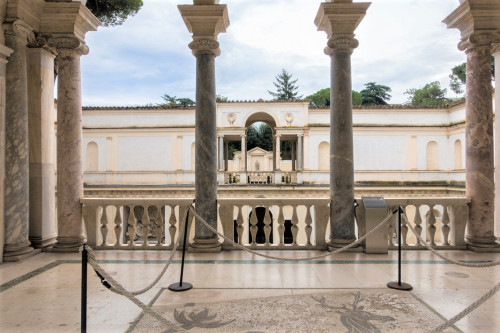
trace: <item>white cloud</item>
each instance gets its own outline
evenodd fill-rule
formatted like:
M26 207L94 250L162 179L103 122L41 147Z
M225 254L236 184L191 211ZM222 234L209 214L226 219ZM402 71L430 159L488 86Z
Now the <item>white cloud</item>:
M136 16L129 19L122 26L110 28L100 28L98 32L89 33L87 39L92 52L83 58L84 105L114 105L159 103L163 93L194 99L195 81L195 60L187 46L191 38L177 9L178 4L192 2L175 0L144 0L144 6ZM226 0L231 23L226 34L219 35L222 53L216 60L218 93L234 99L246 99L271 98L266 90L272 90L274 78L284 67L299 80L300 93L305 96L329 85L330 59L322 53L326 43L326 33L317 31L313 22L321 1L301 0ZM364 84L371 81L390 86L393 90L392 104L406 101L405 91L436 80L441 82L442 87L448 87L450 68L466 60L465 56L455 48L459 39L458 31L447 29L441 21L459 5L457 0L374 0L355 34L361 45L352 54L353 89L361 90Z

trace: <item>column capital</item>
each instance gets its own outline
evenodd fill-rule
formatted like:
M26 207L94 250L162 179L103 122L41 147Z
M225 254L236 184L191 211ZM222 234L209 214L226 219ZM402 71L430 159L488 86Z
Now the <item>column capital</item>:
M493 45L492 53L495 54L499 53L500 55L500 42L498 43Z
M22 20L17 20L11 23L6 23L2 25L5 31L5 36L11 36L16 37L22 39L26 41L26 43L31 42L35 40L35 36L32 27Z
M239 136L243 139L245 139L247 135L246 134L242 134Z
M47 42L48 46L55 48L58 52L62 50L74 50L79 52L83 55L89 54L89 48L85 43L74 36L68 35L67 36L61 35L56 35L50 37Z
M301 133L297 134L297 136L298 138L303 137L304 137L304 134L302 133Z
M459 6L449 15L442 21L450 28L457 28L461 34L461 39L458 45L459 50L463 51L477 47L491 47L491 44L500 42L500 3L496 1L486 0L477 0L473 1L467 0L461 0Z
M208 52L212 53L216 56L220 55L219 44L217 40L218 34L225 32L229 24L227 5L219 5L217 0L200 0L194 1L194 5L178 5L178 8L189 32L192 32L193 41L188 45L195 57L200 52Z
M358 42L354 37L354 32L357 27L365 15L367 9L372 4L368 2L360 3L353 3L352 0L334 0L331 2L325 2L321 3L314 23L317 27L319 31L323 31L327 34L328 42L325 51L326 55L331 55L333 50L346 50L351 51L358 46Z

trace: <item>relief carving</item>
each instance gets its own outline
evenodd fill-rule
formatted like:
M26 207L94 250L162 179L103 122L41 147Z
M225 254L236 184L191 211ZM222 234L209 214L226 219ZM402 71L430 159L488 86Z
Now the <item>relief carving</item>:
M195 55L201 51L211 52L215 54L216 56L220 55L219 42L215 41L216 40L204 39L197 39L199 40L195 40L188 45L191 50L192 50L194 56Z

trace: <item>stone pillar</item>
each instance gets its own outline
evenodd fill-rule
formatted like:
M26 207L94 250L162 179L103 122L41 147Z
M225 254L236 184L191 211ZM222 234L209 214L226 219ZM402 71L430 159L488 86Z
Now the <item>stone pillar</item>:
M32 28L21 20L17 20L8 26L5 35L6 45L14 51L10 57L6 67L6 100L5 141L6 150L5 159L5 201L4 205L5 233L4 261L16 261L21 259L26 255L32 254L33 250L28 239L29 233L29 193L28 110L27 71L27 48L28 36L32 35Z
M297 169L300 171L302 171L303 167L303 135L298 135L297 154Z
M57 242L55 248L61 251L77 251L83 243L85 238L83 233L82 210L80 200L83 196L82 143L82 121L81 78L80 59L82 55L88 53L88 48L76 38L68 37L57 37L49 39L49 45L56 47L58 54L58 78L57 129L57 210L58 232Z
M281 135L278 134L274 137L276 138L275 141L276 146L275 153L275 162L276 166L275 169L276 171L280 171L281 169L281 156L280 158L281 152L281 143L280 139Z
M495 236L500 239L500 42L494 46L495 68L495 112L496 113L495 120L495 141L494 145L495 149L495 161L496 165L495 170L495 186L496 190L495 199Z
M449 28L458 28L461 32L461 40L458 47L467 54L466 101L466 194L471 200L467 227L466 240L472 250L487 251L492 248L498 247L494 233L494 203L495 199L494 170L493 113L491 77L491 60L492 44L500 42L500 4L485 0L478 0L474 2L463 0L457 9L444 20ZM481 27L480 31L477 27Z
M55 195L54 114L54 54L41 47L28 48L28 90L30 98L28 103L29 121L29 202L30 209L29 214L29 238L34 248L41 248L49 246L55 243L57 233L55 213ZM39 40L42 44L44 39Z
M354 3L350 0L335 0L321 4L315 22L319 30L327 33L328 43L325 53L331 57L331 102L330 109L331 113L330 120L330 197L331 201L330 212L330 239L328 245L330 249L341 247L355 240L354 215L354 180L353 147L352 109L351 56L353 49L358 46L358 42L354 37L354 31L364 16L370 3Z
M197 213L208 223L217 229L217 145L216 100L215 59L220 53L217 37L220 32L224 32L229 24L226 5L214 4L219 1L195 1L193 5L179 5L178 7L189 31L193 33L193 41L188 45L196 59L196 109L195 132L196 139L195 154L195 201ZM221 248L217 235L205 227L198 221L195 225L194 241L191 245L190 251L203 252L219 252Z
M5 46L4 31L0 24L0 263L3 262L4 236L4 193L5 171L5 112L6 104L5 106L6 92L6 70L7 58L12 54L13 50ZM0 0L0 20L4 21L6 6L6 0Z
M224 171L225 158L224 157L224 139L223 135L218 137L219 141L219 171Z
M246 139L246 135L241 135L241 145L242 159L243 165L242 163L241 171L247 171L247 152Z
M276 168L276 140L273 135L273 142L272 140L273 148L273 168L272 170L274 171L278 170Z

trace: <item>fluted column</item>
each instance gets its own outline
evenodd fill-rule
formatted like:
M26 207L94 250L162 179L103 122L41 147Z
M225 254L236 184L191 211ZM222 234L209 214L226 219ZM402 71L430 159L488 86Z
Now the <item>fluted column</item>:
M351 54L358 45L358 41L354 38L354 30L363 18L370 3L356 3L344 0L333 0L332 2L322 3L315 21L318 29L327 33L328 42L325 52L331 59L330 147L330 232L329 249L340 247L355 240L354 201L354 180L353 147L351 63Z
M197 214L213 227L217 229L217 144L215 58L220 54L219 44L217 40L217 35L225 30L229 24L227 12L227 6L214 4L219 1L195 1L193 5L179 5L178 7L189 31L193 33L193 41L188 45L196 59L196 101L195 134L196 138L195 149L195 198ZM198 222L195 225L194 241L189 250L199 252L219 252L221 248L217 235Z
M457 46L467 54L466 75L466 194L471 200L467 227L466 240L473 250L482 251L498 247L494 233L494 203L495 199L494 168L493 115L491 73L491 65L492 45L500 41L500 4L485 0L469 1L463 0L458 8L444 20L449 28L458 28L461 33L461 40Z
M76 38L70 37L57 37L49 40L49 44L58 50L58 83L57 124L57 208L58 233L57 242L55 248L66 251L77 251L84 241L82 214L80 200L83 196L82 143L82 121L81 78L80 57L88 52L88 48Z
M10 57L6 67L6 106L5 129L5 200L4 204L5 234L4 261L16 261L27 255L32 254L33 250L28 239L29 235L29 178L28 103L27 78L27 47L28 37L33 34L31 27L19 19L6 27L5 36L6 46L14 51Z

